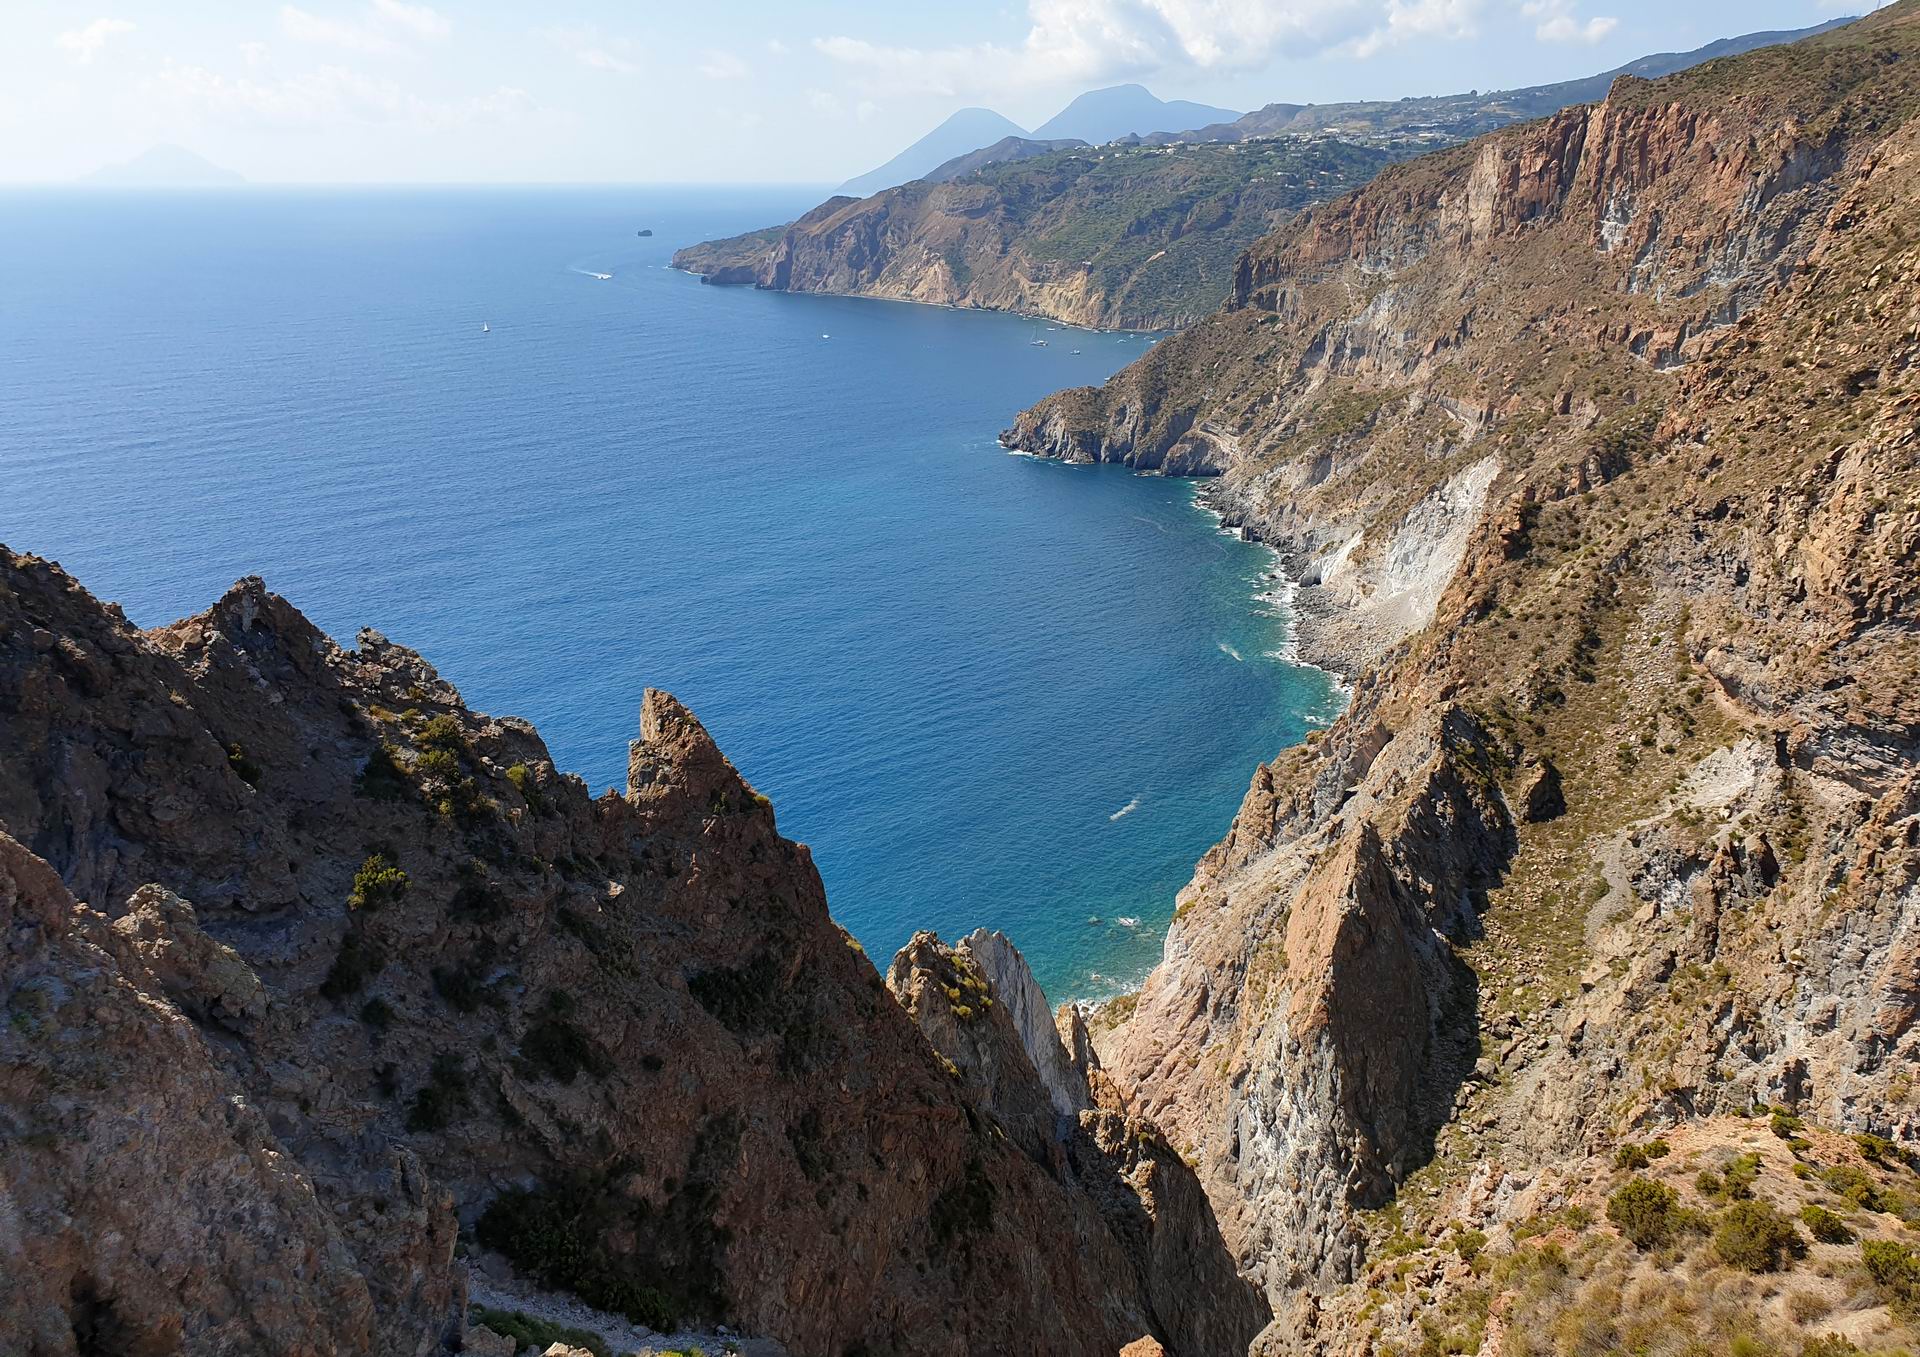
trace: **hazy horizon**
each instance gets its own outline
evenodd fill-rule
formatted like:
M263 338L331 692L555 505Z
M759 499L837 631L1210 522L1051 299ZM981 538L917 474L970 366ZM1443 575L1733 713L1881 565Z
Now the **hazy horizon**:
M758 0L641 12L612 0L579 0L534 19L502 0L436 6L404 0L309 0L247 9L128 0L81 9L49 0L24 0L0 24L0 184L65 184L163 145L178 145L259 185L827 185L874 168L963 106L987 106L1032 129L1086 89L1140 82L1159 96L1250 110L1269 103L1380 99L1532 85L1593 74L1653 52L1688 50L1725 36L1811 25L1878 6L1829 0L1706 1L1681 9L1644 0L1036 0L983 12L906 12L869 0L778 7Z

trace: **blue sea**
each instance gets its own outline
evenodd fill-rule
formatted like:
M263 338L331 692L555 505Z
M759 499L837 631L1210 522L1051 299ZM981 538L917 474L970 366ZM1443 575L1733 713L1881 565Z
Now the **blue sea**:
M782 832L812 845L835 913L880 963L920 927L954 937L982 924L1012 934L1054 1000L1116 992L1156 961L1176 891L1227 826L1255 766L1333 715L1340 696L1322 673L1290 663L1269 553L1222 534L1186 483L1012 457L995 442L1016 411L1058 387L1100 381L1142 352L1150 337L1055 330L1023 318L705 286L666 267L676 246L785 219L817 200L816 190L627 189L0 194L0 542L51 557L146 626L201 610L239 576L257 573L345 644L365 624L423 652L476 708L536 721L559 764L599 788L621 784L643 686L669 688L698 714L750 781L774 799Z

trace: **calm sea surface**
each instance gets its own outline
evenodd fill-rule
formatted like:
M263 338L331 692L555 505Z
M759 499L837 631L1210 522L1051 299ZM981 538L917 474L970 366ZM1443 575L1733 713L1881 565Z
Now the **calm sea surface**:
M476 708L535 720L559 765L601 787L621 783L643 686L667 687L693 708L749 779L775 800L782 831L813 846L835 913L881 962L918 927L953 937L982 924L1011 933L1054 999L1112 992L1155 961L1176 890L1226 827L1255 765L1330 716L1339 698L1322 674L1287 663L1281 610L1261 599L1271 558L1218 532L1186 484L1009 456L993 440L1015 411L1057 387L1100 381L1142 351L1145 338L1058 331L1006 316L706 287L665 267L677 245L782 220L817 199L809 191L623 190L0 194L0 542L51 557L148 626L202 609L239 576L257 573L343 642L366 624L422 651Z

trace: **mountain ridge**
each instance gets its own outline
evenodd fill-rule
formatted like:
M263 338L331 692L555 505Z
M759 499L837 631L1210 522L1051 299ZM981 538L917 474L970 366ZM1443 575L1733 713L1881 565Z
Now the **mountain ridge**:
M1161 100L1139 84L1126 84L1090 91L1077 96L1063 110L1031 132L1033 139L1078 139L1097 146L1124 136L1179 132L1239 116L1231 111L1186 100Z
M777 1337L790 1353L837 1357L851 1346L962 1357L1046 1327L1062 1350L1102 1357L1143 1336L1196 1352L1245 1345L1267 1313L1220 1247L1196 1181L1154 1131L1083 1094L1058 1114L1029 1053L1049 1034L1016 1030L996 999L1034 985L1017 952L938 948L926 939L894 968L901 986L922 991L928 967L956 996L942 1024L910 1014L830 915L808 850L779 836L772 810L670 695L645 693L625 791L598 796L556 770L531 724L474 713L422 657L367 630L345 651L256 579L242 580L206 613L142 633L49 562L0 551L0 914L25 901L4 940L0 1164L33 1264L0 1269L0 1348L30 1357L91 1351L441 1352L466 1343L466 1274L560 1290L657 1332L717 1323ZM134 1268L119 1256L122 1237L152 1243L158 1263ZM189 1289L170 1268L208 1259ZM191 1194L210 1173L218 1190L204 1209Z
M1913 461L1920 254L1908 229L1920 192L1920 4L1904 0L1852 25L1651 81L1619 77L1606 99L1393 166L1356 192L1310 209L1245 253L1226 306L1098 387L1059 393L1019 416L1003 441L1026 453L1211 478L1204 497L1228 525L1277 549L1294 581L1301 655L1348 675L1353 704L1327 732L1257 771L1232 827L1182 891L1163 959L1138 994L1088 1020L1104 1071L1197 1162L1232 1249L1265 1284L1277 1317L1255 1352L1792 1350L1839 1336L1866 1352L1909 1344L1915 1309L1871 1256L1909 1258L1920 1114L1903 1068L1916 1050L1920 661L1920 476ZM1895 1197L1831 1230L1841 1185L1879 1166ZM1649 1234L1635 1233L1632 1202L1657 1202ZM1749 1223L1774 1242L1741 1252Z
M472 711L422 656L368 631L347 651L253 578L195 617L143 632L49 561L0 552L0 1171L20 1225L0 1241L0 1347L38 1357L128 1351L505 1353L520 1345L469 1322L465 1276L507 1266L662 1329L683 1316L771 1332L806 1357L1018 1351L1177 1356L1894 1357L1920 1332L1920 370L1920 0L1901 0L1847 27L1652 80L1616 78L1604 98L1395 164L1295 214L1236 257L1224 303L1100 387L1059 392L1016 417L1003 442L1029 454L1199 477L1223 523L1274 547L1292 581L1302 654L1347 676L1351 703L1334 724L1255 769L1234 819L1180 892L1161 962L1136 995L1048 1016L1008 939L915 937L881 976L833 923L812 859L679 702L645 692L625 790L598 797L556 770L532 725ZM843 231L863 203L836 199L809 216Z
M1170 329L1193 323L1219 304L1232 257L1301 207L1352 188L1358 173L1606 94L1618 71L1581 80L1493 94L1316 106L1270 105L1231 124L1190 133L1130 136L1082 154L1035 155L1023 141L1015 154L960 156L933 172L944 192L914 182L884 190L853 205L838 196L790 224L683 248L674 264L716 283L909 300L1014 311L1097 328ZM1652 69L1726 59L1721 54L1832 31L1829 23L1812 29L1725 39L1690 53L1650 55L1620 69ZM1238 163L1224 156L1231 147L1245 155Z
M844 182L835 194L862 197L916 178L941 164L1008 137L1026 137L1026 130L996 112L982 108L964 108L948 116L938 126L879 167Z

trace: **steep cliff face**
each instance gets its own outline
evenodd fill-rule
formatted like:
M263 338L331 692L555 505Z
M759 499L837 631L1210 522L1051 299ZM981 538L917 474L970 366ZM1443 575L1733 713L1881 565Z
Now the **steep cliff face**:
M455 1226L450 1199L424 1182L416 1161L403 1149L366 1175L367 1193L342 1195L344 1220L323 1206L310 1175L278 1142L261 1111L234 1087L204 1036L173 998L202 1000L220 1035L260 1016L258 983L236 955L205 938L181 902L152 894L118 926L74 902L51 867L0 833L0 937L6 938L0 1000L9 1020L0 1029L0 1191L8 1224L0 1243L0 1349L27 1357L65 1357L104 1352L425 1352L458 1330L461 1295L452 1255Z
M1149 1302L1166 1351L1197 1353L1242 1353L1270 1317L1258 1291L1238 1275L1205 1195L1192 1171L1152 1125L1124 1113L1082 1044L1070 1051L1041 1008L1032 1007L1040 991L1025 963L1001 935L980 931L950 950L931 934L919 934L893 960L887 984L938 1053L955 1064L983 1116L1005 1127L1027 1154L1073 1185L1074 1232L1086 1261L1101 1275L1133 1282L1115 1288L1114 1305L1133 1288ZM1071 1032L1073 1010L1062 1015Z
M1062 1158L1032 1154L1010 1110L991 1105L937 1055L829 914L813 865L685 709L662 693L645 696L624 797L558 774L531 725L473 713L421 657L370 632L346 652L255 580L243 581L206 614L142 633L49 563L6 552L0 560L0 814L35 904L6 979L21 1061L9 1060L7 1193L31 1230L30 1352L103 1351L85 1336L110 1324L120 1351L163 1350L184 1332L191 1351L241 1351L262 1333L289 1352L428 1352L458 1338L461 1308L455 1230L498 1265L656 1329L704 1319L779 1338L795 1353L972 1353L1045 1332L1059 1351L1109 1354L1141 1336L1182 1348L1157 1259L1127 1236L1126 1183L1107 1172L1097 1202ZM181 1292L116 1261L121 1248L162 1260L209 1250L204 1282ZM1201 1296L1253 1332L1258 1303L1227 1266ZM103 1189L150 1167L182 1169L134 1196ZM1181 1176L1210 1228L1198 1184L1176 1159L1156 1181ZM53 871L112 919L70 905ZM255 1223L209 1241L227 1214Z
M1365 181L1383 165L1414 150L1413 145L1367 146L1331 140L1291 139L1248 146L1086 147L982 167L949 180L916 181L862 200L834 197L788 226L690 247L675 254L674 265L714 282L799 292L821 292L1020 312L1097 328L1168 329L1191 323L1213 311L1232 284L1234 259L1245 246L1302 207Z
M1761 1103L1807 1125L1914 1145L1920 1136L1912 1077L1920 632L1914 621L1920 494L1915 458L1920 261L1909 226L1920 206L1920 8L1909 0L1793 49L1753 54L1660 82L1620 81L1606 101L1394 169L1250 249L1227 307L1098 389L1061 393L1021 417L1005 440L1029 452L1217 477L1208 494L1229 520L1281 548L1298 580L1302 651L1352 676L1352 706L1332 730L1259 771L1231 830L1182 894L1163 960L1134 1002L1094 1025L1105 1074L1197 1162L1229 1240L1282 1317L1259 1346L1351 1349L1487 1336L1489 1305L1531 1315L1538 1332L1503 1331L1513 1351L1579 1350L1539 1303L1549 1293L1620 1341L1632 1322L1673 1341L1730 1342L1700 1314L1642 1309L1653 1282L1627 1283L1617 1234L1585 1224L1623 1178L1614 1150L1669 1129L1716 1165L1746 1145L1735 1117ZM1845 1299L1752 1309L1753 1341L1787 1342L1844 1310L1859 1342L1907 1342L1898 1288L1866 1279L1852 1245L1819 1263L1860 1279ZM1814 1184L1845 1181L1859 1155L1809 1132L1771 1172ZM1525 1293L1542 1237L1580 1252L1571 1281ZM1681 1246L1707 1286L1739 1269L1704 1243ZM1500 1246L1494 1266L1467 1267L1449 1242L1466 1234ZM1804 1189L1787 1183L1761 1194L1797 1211Z
M1812 100L1804 111L1754 96L1729 102L1681 97L1708 77L1700 72L1657 85L1623 78L1611 99L1388 170L1364 190L1310 212L1244 254L1226 307L1099 388L1063 392L1022 415L1005 437L1013 447L1075 461L1114 461L1169 474L1221 476L1217 506L1283 551L1303 583L1309 649L1350 671L1427 623L1466 546L1462 525L1478 518L1502 469L1538 459L1537 440L1571 444L1568 479L1588 483L1612 475L1649 426L1659 373L1679 368L1799 267L1822 235L1843 166L1880 138ZM1740 59L1755 71L1794 60L1795 47Z

